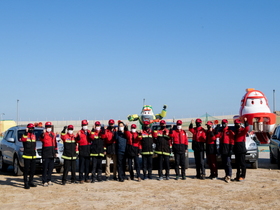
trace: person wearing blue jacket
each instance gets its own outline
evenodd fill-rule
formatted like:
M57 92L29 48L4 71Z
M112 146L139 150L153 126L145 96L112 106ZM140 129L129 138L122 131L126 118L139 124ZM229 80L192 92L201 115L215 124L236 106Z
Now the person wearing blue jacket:
M119 121L118 125L118 129L116 133L115 132L116 145L117 163L118 177L120 182L124 182L125 178L125 169L126 163L125 154L127 141L125 136L124 129L125 131L125 126L123 122Z

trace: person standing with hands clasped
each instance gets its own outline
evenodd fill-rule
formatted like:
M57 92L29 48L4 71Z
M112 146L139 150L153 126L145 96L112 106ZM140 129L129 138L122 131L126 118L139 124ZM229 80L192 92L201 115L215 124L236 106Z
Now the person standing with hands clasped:
M177 125L175 130L170 130L169 136L171 137L172 141L172 149L174 153L175 159L175 170L176 176L175 180L178 180L179 178L179 166L181 166L181 172L182 180L186 180L185 170L186 166L185 159L185 153L188 152L188 138L187 134L182 128L182 122L181 120L177 120L176 125Z
M23 143L23 147L24 149L22 157L24 160L24 174L23 172L24 178L24 188L26 189L30 189L30 187L37 187L37 185L33 183L33 178L35 173L36 161L36 137L34 134L34 125L30 123L27 126L26 130L22 137L21 136L21 140ZM28 174L29 176L29 181L28 178Z
M245 128L241 127L241 121L238 119L234 120L235 127L235 131L233 132L235 133L234 140L234 144L233 151L235 154L235 158L237 170L235 181L244 181L246 174L246 165L245 158L247 150L246 149L246 135L250 128L246 118L244 118L244 124Z
M61 138L63 142L64 149L63 152L62 157L64 160L64 169L62 179L62 185L65 185L67 180L67 176L70 169L71 167L71 183L76 183L76 174L75 176L76 170L76 161L77 157L76 150L76 142L75 137L73 133L74 127L73 125L67 125L69 126L65 126L61 133ZM67 132L66 134L66 130L67 128Z
M52 123L50 122L46 122L45 125L45 129L41 136L42 146L42 151L43 167L42 178L43 186L46 187L52 185L53 185L51 181L53 168L54 168L54 162L56 157L58 157L57 147L56 136L54 132L52 130Z

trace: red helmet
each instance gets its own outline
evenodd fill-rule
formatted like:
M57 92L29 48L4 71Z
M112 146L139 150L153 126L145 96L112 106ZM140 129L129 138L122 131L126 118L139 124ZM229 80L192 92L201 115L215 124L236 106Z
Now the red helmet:
M45 127L51 127L52 125L52 123L50 122L46 122L45 125Z
M74 126L72 125L68 125L67 129L70 130L74 130Z
M176 124L178 125L182 125L182 121L181 120L177 120Z
M96 121L95 124L95 126L100 126L102 124L98 121Z
M115 121L112 119L111 118L108 122L109 125L111 125L115 124Z
M88 121L86 120L82 120L81 123L83 125L88 125Z
M135 128L133 129L137 128L136 124L132 124L131 127L132 129Z
M223 123L228 123L228 120L227 119L223 119L222 122Z
M196 123L202 123L202 121L199 117L197 120L196 118Z
M213 122L211 121L207 121L206 125L208 125L212 126L213 124Z
M27 128L34 128L34 124L30 123L27 125Z
M234 122L236 124L241 124L241 121L239 119L235 119Z
M165 120L161 120L160 123L161 124L166 124Z
M145 125L149 125L151 123L148 121L144 121L143 124Z

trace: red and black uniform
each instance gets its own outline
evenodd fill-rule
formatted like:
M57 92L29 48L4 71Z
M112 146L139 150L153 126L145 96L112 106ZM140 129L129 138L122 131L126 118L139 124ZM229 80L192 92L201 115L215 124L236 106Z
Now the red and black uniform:
M109 129L106 129L105 132L105 140L106 150L106 154L110 154L115 155L116 153L116 139L114 138L115 134L115 133L114 129L113 131Z
M150 179L152 179L152 170L153 158L152 160L153 152L153 139L152 132L150 128L148 128L144 130L143 129L140 135L141 143L141 148L142 150L141 155L142 153L143 171L144 179L146 179L147 177L147 170L148 172L148 178Z
M23 147L24 149L22 157L24 160L24 181L25 185L27 185L31 183L33 183L33 178L35 173L36 163L36 137L33 133L25 132L21 139L21 140L23 143ZM28 178L28 173L29 175L29 181Z
M92 158L92 163L93 167L92 172L92 182L96 182L95 181L97 177L97 181L102 181L102 176L101 178L102 172L102 159L105 155L104 156L105 141L102 137L102 134L100 130L95 130L93 129L90 136L91 142L90 155ZM97 171L97 175L96 177L96 173Z
M219 149L221 156L224 168L226 175L227 176L231 177L232 175L231 156L232 148L234 144L234 132L230 130L229 131L228 125L221 130L221 131L216 134L216 137L219 138Z
M208 163L210 170L210 177L212 178L216 178L218 177L217 162L217 156L216 158L217 151L216 138L213 131L207 130L206 133L206 154Z
M126 151L128 162L129 169L131 181L132 180L134 179L133 166L132 161L134 161L135 171L136 169L137 178L140 178L140 168L139 159L139 155L141 152L141 142L139 134L137 132L133 132L126 130L125 129L125 134L127 141Z
M42 153L43 165L42 180L43 184L51 181L51 177L54 166L54 162L57 155L57 147L56 136L52 131L50 132L46 132L42 133L41 137L42 145Z
M61 133L61 138L63 142L64 149L62 157L64 160L64 169L63 173L62 182L64 183L66 182L68 173L70 168L71 168L71 181L72 183L76 182L76 174L75 176L76 170L76 158L77 160L76 145L77 145L74 134L65 133L65 129L64 132Z
M194 149L194 153L196 168L196 177L198 178L202 178L203 175L205 179L205 169L204 152L204 148L206 140L206 134L205 129L200 126L198 127L193 127L193 126L192 122L189 127L189 131L193 134L192 147L193 151Z
M245 128L241 127L235 131L233 152L235 153L235 158L237 170L236 177L236 179L239 179L241 177L244 179L246 176L246 165L245 158L247 150L246 149L246 135L250 128L247 121L245 121Z
M85 130L81 129L77 134L75 138L79 146L78 148L79 150L79 181L81 182L85 181L89 181L89 174L90 156L90 148L91 142L90 137L91 131L87 129L88 130Z
M188 150L188 138L187 134L184 130L180 129L180 130L177 129L175 130L170 131L169 136L171 137L172 141L172 148L175 158L175 169L176 177L180 176L179 175L179 166L181 166L181 173L183 180L185 177L185 167L186 169L185 156L186 150Z
M163 171L163 163L166 173L165 175L168 179L169 175L169 171L170 169L169 162L171 151L172 144L171 139L169 135L169 130L165 128L162 129L153 131L153 135L154 141L156 145L155 152L158 156L159 166L158 174L161 179L163 176L162 169Z

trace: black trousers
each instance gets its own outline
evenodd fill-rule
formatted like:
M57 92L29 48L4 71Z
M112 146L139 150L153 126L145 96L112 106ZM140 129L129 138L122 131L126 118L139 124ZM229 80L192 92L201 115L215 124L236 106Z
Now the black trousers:
M28 183L27 182L31 183L33 182L33 178L35 173L36 163L36 159L24 159L24 183ZM28 174L29 176L29 181L28 178Z
M202 176L200 175L205 175L205 166L204 155L204 151L194 151L194 155L196 167L196 177L199 178Z
M181 176L184 177L185 177L185 153L176 153L174 154L175 158L175 170L176 176L179 176L179 166L181 166Z
M163 167L165 170L165 175L166 177L169 176L170 165L169 162L170 156L168 155L158 155L159 166L158 173L159 177L162 177L163 175L162 170L163 172Z
M134 179L133 164L134 161L134 169L136 170L137 178L141 177L140 176L140 167L139 160L139 156L135 156L133 157L128 157L128 164L130 176L131 179Z
M90 156L85 157L83 156L79 156L79 181L88 180L89 180L89 170L90 160Z
M223 168L224 166L225 174L226 176L230 176L231 178L232 174L232 170L231 161L231 156L226 154L224 155L222 154L221 156L222 160Z
M245 155L247 154L243 153L236 153L235 156L236 165L237 169L236 178L241 178L239 177L245 178L246 176L246 168Z
M100 156L93 156L92 159L92 163L93 167L92 172L92 180L96 181L94 180L96 180L96 176L98 181L100 181L102 180L102 157ZM97 176L96 175L97 172Z
M63 182L66 182L68 174L68 173L71 167L71 181L76 181L76 174L75 176L76 170L76 160L70 160L64 159L64 169L62 179Z
M148 172L148 177L151 178L152 176L152 155L142 155L142 159L143 169L144 178L146 178L147 170Z
M43 160L43 164L42 179L43 184L47 182L51 181L51 176L53 171L54 165L54 158L44 158Z
M125 155L123 154L117 154L117 164L118 176L119 180L121 180L125 179L125 172L126 162Z

